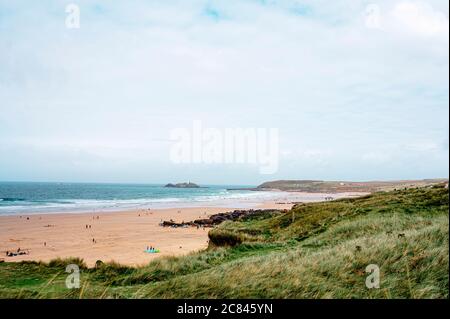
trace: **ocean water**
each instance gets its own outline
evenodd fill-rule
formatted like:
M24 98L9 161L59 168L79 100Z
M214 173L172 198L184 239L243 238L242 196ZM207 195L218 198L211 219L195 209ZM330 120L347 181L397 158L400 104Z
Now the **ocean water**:
M246 203L263 199L276 198L276 192L259 192L244 190L226 190L230 188L242 188L254 186L230 185L201 185L205 188L188 189L176 188L166 188L162 185L146 184L105 184L83 183L42 183L20 182L0 182L0 215L6 215L26 213L59 212L108 211L127 209L146 208L180 207L195 206L227 206L231 203L244 207Z

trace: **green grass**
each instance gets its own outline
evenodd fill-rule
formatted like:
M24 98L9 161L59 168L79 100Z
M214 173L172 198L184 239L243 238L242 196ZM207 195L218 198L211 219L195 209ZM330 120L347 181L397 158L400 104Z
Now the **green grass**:
M143 267L133 268L111 263L104 264L97 268L87 269L81 260L56 260L49 263L0 263L0 298L449 298L449 250L448 235L449 229L448 190L441 186L376 193L361 198L345 199L328 202L297 205L293 210L286 213L247 217L233 222L226 222L209 232L211 244L209 249L182 257L160 258ZM70 290L65 287L65 267L69 262L81 265L81 288ZM379 289L369 289L364 285L368 274L364 271L369 263L380 266L381 277Z

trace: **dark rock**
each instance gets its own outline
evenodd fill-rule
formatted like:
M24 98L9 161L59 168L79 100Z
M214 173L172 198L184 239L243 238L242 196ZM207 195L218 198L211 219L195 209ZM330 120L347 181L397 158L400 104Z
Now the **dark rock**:
M189 222L177 223L171 220L169 221L163 221L160 225L164 227L185 227L189 226L198 227L212 227L221 223L228 220L237 220L245 217L259 215L263 215L269 213L279 213L282 211L278 210L267 209L255 210L252 209L248 210L236 210L229 212L224 213L220 213L212 215L208 218L204 219L199 219Z
M171 183L166 184L164 187L175 188L200 188L200 186L194 183L189 182L187 183L179 183L175 184Z

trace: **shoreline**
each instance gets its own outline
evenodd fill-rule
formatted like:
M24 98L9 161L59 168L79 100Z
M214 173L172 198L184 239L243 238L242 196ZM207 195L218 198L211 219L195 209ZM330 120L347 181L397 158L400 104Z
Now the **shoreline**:
M327 198L337 199L347 197L364 196L370 192L342 192L338 193L326 192L301 192L297 191L265 190L263 192L272 193L270 197L251 197L231 198L196 201L149 202L140 205L124 206L114 205L114 206L67 208L56 208L36 207L21 211L5 212L0 211L0 218L10 216L29 216L48 215L71 214L84 214L91 213L98 214L126 212L150 209L157 210L172 209L195 208L213 208L249 209L264 208L264 204L275 204L281 202L287 203L324 201ZM13 209L12 205L9 209Z
M177 256L184 255L208 248L208 228L165 228L158 224L164 220L172 219L177 222L189 221L208 217L213 214L228 212L237 209L242 209L242 203L236 200L234 205L226 207L208 206L186 207L156 208L146 208L116 211L100 211L18 214L0 216L0 258L6 262L33 261L42 261L47 262L56 258L78 257L83 259L89 267L94 266L97 259L107 263L113 261L128 266L140 266L162 256ZM246 209L291 209L296 199L303 199L302 202L309 202L320 201L329 194L319 193L315 195L299 193L294 197L290 195L272 200L268 200L253 202ZM29 251L29 254L10 257L6 257L6 251L17 251L18 247L23 251ZM339 197L351 197L364 195L366 193L341 193ZM161 251L153 254L144 252L149 245Z

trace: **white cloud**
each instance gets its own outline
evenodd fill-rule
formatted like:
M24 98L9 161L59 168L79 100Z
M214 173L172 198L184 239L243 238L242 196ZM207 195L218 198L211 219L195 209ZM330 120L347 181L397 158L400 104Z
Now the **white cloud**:
M426 152L437 151L443 148L439 146L439 144L433 141L427 140L419 140L405 145L405 149L410 151L419 152Z
M436 36L448 40L449 32L449 19L445 14L436 10L430 5L424 2L420 2L402 1L394 6L393 10L390 13L390 18L392 18L393 25L403 31L422 36Z
M373 152L375 151L367 153L366 153L362 155L362 158L363 160L373 164L381 164L386 163L391 160L391 156L389 154L381 152Z
M340 0L273 1L265 5L259 1L215 1L207 3L220 15L216 20L204 14L207 1L161 1L105 2L79 1L81 12L81 29L71 30L64 29L65 7L52 1L34 3L0 2L0 136L5 140L34 138L44 146L56 137L90 153L97 151L111 158L122 158L120 152L142 160L135 168L145 168L150 176L160 168L149 165L148 158L168 159L168 151L154 139L164 139L172 128L190 126L193 120L201 120L211 127L278 127L286 148L300 151L284 155L292 168L285 177L308 164L311 172L323 163L340 163L335 171L344 171L348 167L367 163L358 154L368 153L366 161L378 157L367 151L368 146L381 150L388 140L398 148L420 139L437 141L448 133L448 40L442 35L448 31L448 1L430 2L379 0L381 30L368 29L362 20L367 1ZM423 155L421 160L445 173L445 155L434 160ZM208 179L219 171L205 169L203 176ZM61 146L53 145L53 150L67 151ZM12 165L7 169L18 171L22 168ZM395 155L395 146L385 151ZM332 147L335 152L327 152L326 147ZM97 5L103 10L92 10ZM233 175L238 179L242 172Z

